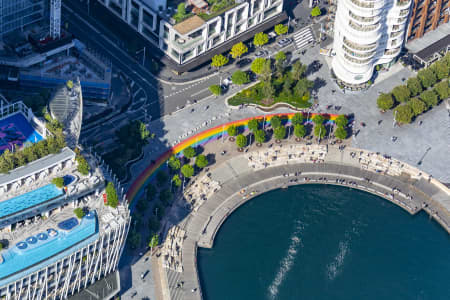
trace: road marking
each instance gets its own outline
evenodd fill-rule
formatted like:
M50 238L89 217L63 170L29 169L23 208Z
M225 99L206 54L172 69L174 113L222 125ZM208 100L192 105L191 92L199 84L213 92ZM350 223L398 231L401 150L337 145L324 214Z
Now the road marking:
M195 96L204 92L205 91L209 90L209 88L204 88L206 89L203 89L195 93L191 94L191 96Z

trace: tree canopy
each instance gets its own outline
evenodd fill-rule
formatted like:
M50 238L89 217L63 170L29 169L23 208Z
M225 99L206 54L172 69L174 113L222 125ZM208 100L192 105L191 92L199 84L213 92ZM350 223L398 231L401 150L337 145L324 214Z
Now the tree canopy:
M424 69L423 69L418 72L417 76L420 81L422 85L425 89L432 86L436 83L436 75L428 68Z
M443 100L449 97L450 95L450 90L449 81L443 80L435 85L434 88L435 93L438 95L441 100Z
M266 134L264 130L260 129L259 129L255 131L255 134L254 132L256 142L261 144L265 142L266 138Z
M286 127L284 126L280 126L274 129L274 135L277 140L280 140L285 138L286 134Z
M416 77L412 77L408 79L407 84L408 89L410 90L411 96L416 96L422 92L422 87L420 81Z
M197 153L196 154L196 150L191 146L189 146L183 150L183 153L185 157L189 159L195 157Z
M118 206L119 202L119 201L114 184L112 182L108 182L108 183L105 190L107 195L107 205L112 207L115 208Z
M347 131L341 126L337 126L337 128L336 128L334 133L336 137L337 138L341 140L346 139L347 137Z
M313 17L320 16L321 14L321 9L317 6L315 7L311 10L311 16Z
M298 60L292 65L292 71L291 69L292 77L293 79L297 81L300 80L305 73L307 69L307 66L303 64Z
M303 114L301 113L295 113L291 120L291 121L294 126L297 125L302 124L304 119Z
M209 163L209 162L206 156L202 154L201 154L196 157L195 163L198 168L202 169L208 165Z
M304 125L300 124L295 124L294 127L294 135L298 138L303 138L306 134L306 129Z
M411 122L412 118L414 115L413 111L409 105L408 104L404 104L396 107L394 110L395 121L399 122L397 123L407 124Z
M284 62L287 58L286 54L284 53L286 52L280 51L275 55L276 62L277 61L279 61Z
M187 164L186 164L181 168L181 172L185 178L189 178L193 176L194 174L194 169L191 165Z
M236 70L232 75L231 79L234 84L241 85L248 83L250 80L248 73L240 70Z
M221 95L222 91L221 87L218 85L212 85L208 87L210 88L209 89L212 94L216 96L217 96Z
M158 186L164 186L168 179L168 176L166 172L162 170L161 170L157 172L156 177L156 181Z
M229 136L236 136L238 134L238 130L236 126L235 125L231 125L227 128L227 132Z
M438 98L436 92L435 94L433 90L427 90L423 92L419 96L421 100L426 103L429 108L436 106L438 103Z
M324 122L325 118L320 114L316 114L312 119L312 121L316 124L322 124Z
M254 73L260 75L262 71L264 66L266 63L266 59L262 58L256 58L252 63L250 68Z
M341 127L345 127L348 123L348 120L346 116L344 115L339 115L335 120L336 125Z
M172 171L176 171L180 169L181 167L181 161L174 155L172 155L169 159L168 164Z
M255 34L253 42L255 46L259 47L264 45L268 43L268 35L262 32L258 32L260 33Z
M273 116L270 120L270 123L273 128L277 128L281 126L282 124L281 118L277 115Z
M239 60L241 56L248 52L248 47L242 42L240 42L234 45L233 46L230 52L231 56L234 58L239 58Z
M326 134L326 129L324 125L322 124L316 124L314 127L314 134L316 137L323 138Z
M242 134L241 134L237 136L236 140L236 144L238 148L245 148L243 147L247 146L247 137Z
M392 93L394 96L397 102L407 102L410 98L411 93L409 89L404 85L399 85L401 86L396 86L392 91Z
M391 94L384 93L380 95L377 100L377 105L379 109L384 110L388 110L392 108L394 104L394 101L391 95Z
M182 182L178 174L175 174L172 178L172 182L175 187L177 187L181 186Z
M415 116L419 115L424 112L427 108L427 106L424 102L417 98L412 98L408 103L412 110Z
M281 24L277 24L276 26L275 24L274 30L277 34L278 35L282 35L287 33L288 31L288 26L286 25Z
M211 66L219 69L219 68L225 65L229 62L229 59L226 57L220 54L213 56L212 59Z
M250 120L249 120L247 125L250 131L254 132L258 130L259 124L258 120L255 118Z

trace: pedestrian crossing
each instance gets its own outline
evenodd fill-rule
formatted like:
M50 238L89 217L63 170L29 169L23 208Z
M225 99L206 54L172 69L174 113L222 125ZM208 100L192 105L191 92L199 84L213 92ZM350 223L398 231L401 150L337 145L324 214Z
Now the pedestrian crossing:
M309 44L314 41L314 37L310 27L307 27L295 33L293 37L296 48L299 49L303 48Z

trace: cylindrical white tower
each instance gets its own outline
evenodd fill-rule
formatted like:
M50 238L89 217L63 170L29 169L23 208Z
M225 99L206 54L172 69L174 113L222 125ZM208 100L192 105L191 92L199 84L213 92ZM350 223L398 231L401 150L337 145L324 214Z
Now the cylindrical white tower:
M371 79L375 65L389 63L400 53L404 40L405 31L411 3L411 0L339 0L336 15L334 32L335 30L333 50L335 53L332 63L333 70L338 79L350 85L358 85L366 82Z

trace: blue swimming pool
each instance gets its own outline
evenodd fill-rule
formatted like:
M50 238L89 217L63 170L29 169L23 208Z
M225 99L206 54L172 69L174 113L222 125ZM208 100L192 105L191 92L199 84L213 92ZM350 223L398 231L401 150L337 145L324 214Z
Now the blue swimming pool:
M16 113L0 121L0 154L4 152L7 148L8 149L12 150L13 146L20 147L27 142L35 143L43 139L41 135L34 129L24 116L20 113Z
M36 241L34 244L27 244L29 238L26 239L26 242L21 242L7 250L2 252L2 254L4 261L0 266L0 281L7 277L39 263L57 254L90 237L98 232L97 219L95 218L83 218L79 224L70 231L57 231L59 234L51 236L48 231L44 230L42 234L46 235L46 239L41 239L41 233L37 234L37 238L33 236Z
M77 218L73 217L58 223L58 228L62 230L68 231L73 229L74 227L78 225L78 221Z
M39 204L46 201L54 198L63 194L63 190L58 188L54 184L50 184L13 198L8 199L4 201L0 202L0 218L16 213Z

